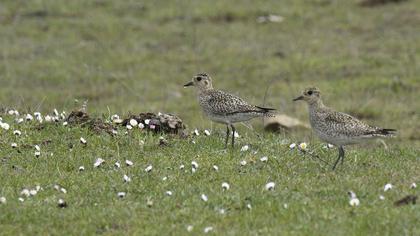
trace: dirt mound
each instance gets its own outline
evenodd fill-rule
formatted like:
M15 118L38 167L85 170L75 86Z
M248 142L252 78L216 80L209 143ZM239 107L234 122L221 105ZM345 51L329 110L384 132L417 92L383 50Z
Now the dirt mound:
M137 124L141 124L142 130L150 132L159 133L177 134L183 136L187 133L185 130L186 128L181 119L175 115L159 113L160 114L150 113L141 113L138 115L130 115L126 118L120 123L112 123L112 121L105 120L100 118L91 118L87 112L83 109L72 111L66 119L69 125L80 125L83 127L87 127L97 133L105 132L114 136L117 126L122 126L127 127L130 123L131 120L135 120Z
M182 134L186 128L181 119L175 115L169 114L157 113L159 114L151 113L141 113L138 115L132 115L122 121L124 122L120 123L125 126L129 125L131 120L136 120L138 124L142 124L143 129L157 133L164 132L162 133L178 134Z
M72 125L73 124L83 124L89 121L90 119L89 115L85 111L81 110L75 110L77 111L72 111L66 119L67 122Z

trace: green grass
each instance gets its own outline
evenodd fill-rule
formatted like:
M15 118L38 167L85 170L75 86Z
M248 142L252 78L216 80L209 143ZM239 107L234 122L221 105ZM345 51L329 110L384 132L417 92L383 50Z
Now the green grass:
M86 129L78 127L64 127L59 124L46 124L41 131L34 129L34 124L24 124L19 127L23 134L17 138L9 131L1 131L0 155L2 159L0 175L2 182L0 193L7 198L7 204L0 206L2 213L0 217L2 235L29 234L57 234L74 235L99 233L112 234L169 234L178 235L187 234L187 225L194 225L193 234L202 233L205 227L212 226L216 234L249 234L348 235L415 235L420 233L416 223L420 212L417 204L395 208L392 203L409 194L418 194L418 189L410 189L410 184L419 180L419 151L391 145L388 152L379 147L358 150L349 149L345 163L334 172L324 164L297 150L289 150L289 144L297 140L287 140L271 134L258 138L254 135L245 134L238 139L239 146L250 144L250 150L244 153L237 149L223 151L223 134L215 132L210 136L193 136L187 139L165 136L169 143L166 147L158 146L158 136L135 130L124 136L124 128L119 130L119 135L113 138L107 134L97 135ZM307 147L331 163L338 156L335 149L325 150L320 143L314 142ZM37 184L44 189L24 202L17 201L22 188L34 188ZM355 191L361 202L359 207L350 207L347 193L351 190ZM58 198L64 198L69 206L64 209L57 208ZM34 157L34 144L41 144L41 158ZM99 156L107 161L99 168L94 168L93 164ZM275 191L265 191L265 185L272 181L276 183ZM67 194L61 193L53 188L55 183L67 189ZM383 193L383 185L391 182L395 188ZM199 166L195 173L191 172L191 161L196 161ZM130 183L123 183L124 173L133 178ZM223 191L221 185L225 181L232 187L227 191ZM121 191L127 192L126 198L119 199L116 194ZM78 142L82 136L88 141L87 147ZM134 165L130 167L123 165L126 159L133 161ZM116 160L123 164L119 170L113 166ZM201 194L206 194L210 200L203 202L200 198ZM143 169L152 164L153 169L149 174ZM17 141L19 152L9 145ZM263 156L268 156L268 163L258 160ZM78 172L79 165L86 167L84 172ZM173 196L166 196L165 191L173 191ZM384 195L386 199L381 202L378 195ZM241 166L241 160L247 161L247 165ZM212 165L217 165L220 169L216 172ZM147 205L148 200L154 201L152 206ZM220 214L219 209L224 209L226 214ZM252 210L247 209L246 204L251 204ZM185 165L185 170L180 169L180 165ZM52 142L43 145L47 139Z
M420 2L412 1L369 8L360 6L354 1L315 0L253 1L180 1L42 0L38 1L4 0L0 4L0 108L14 108L22 112L50 112L53 108L70 111L75 107L74 100L89 100L89 114L103 115L161 111L179 115L190 129L212 129L214 135L195 137L195 145L188 139L171 138L169 147L157 147L158 137L137 132L112 138L108 134L98 135L80 127L67 128L50 124L38 132L33 124L15 124L10 116L1 115L12 127L10 131L0 130L1 185L0 196L7 197L7 205L0 205L0 234L175 234L187 234L186 226L194 225L193 234L201 234L205 226L213 226L216 234L365 235L420 235L416 222L419 217L418 205L395 208L392 202L410 193L418 195L418 190L409 190L411 182L419 182L420 130L418 92L420 88L420 50L418 26L420 22ZM181 88L197 72L208 72L213 78L214 86L244 97L248 102L263 105L267 89L265 105L277 108L280 112L307 121L307 110L305 104L291 102L306 86L318 86L323 93L324 103L339 110L353 114L370 124L399 130L398 137L388 141L388 151L377 142L349 148L344 166L334 173L314 160L288 148L290 142L307 141L310 149L332 162L336 158L337 150L325 151L310 131L285 134L268 134L261 131L260 121L253 121L255 132L239 126L240 137L237 149L222 152L224 127L212 124L200 114L194 90ZM38 184L45 189L21 204L17 199L22 188L33 187ZM258 24L256 18L267 13L284 16L283 23ZM356 208L349 207L347 193L355 190L362 204ZM112 163L127 159L134 161L134 166L115 170ZM52 139L49 145L41 145L42 157L35 158L33 145ZM98 156L108 161L102 168L95 169L92 164ZM70 205L65 209L57 209L57 198L64 198ZM275 191L267 192L263 187L269 180L277 183ZM53 184L61 184L69 191L62 195L52 188ZM195 175L190 172L192 159L201 165ZM383 193L382 188L388 181L396 186L392 191ZM125 185L121 177L127 172L134 181ZM231 190L223 192L220 185L225 181L230 182ZM83 147L77 142L82 135L88 140L88 147ZM252 152L242 153L239 148L250 143ZM128 191L126 199L117 199L117 191ZM143 169L150 163L155 168L148 175ZM201 193L208 194L209 200L206 204L200 200ZM20 153L10 147L11 142L19 143ZM23 136L13 137L13 129L22 130ZM268 163L261 163L258 159L265 155L269 157ZM83 173L76 171L81 164L87 168ZM153 200L153 207L146 206L148 197ZM227 210L225 216L218 213L219 207ZM213 164L219 165L219 173L212 170ZM173 191L173 197L164 196L167 190ZM243 167L238 163L246 159L249 164ZM182 164L186 166L185 172L177 168ZM383 201L378 200L380 193L387 198ZM252 210L245 209L248 202L252 205ZM140 139L145 141L144 148L139 145ZM68 144L75 144L71 152Z

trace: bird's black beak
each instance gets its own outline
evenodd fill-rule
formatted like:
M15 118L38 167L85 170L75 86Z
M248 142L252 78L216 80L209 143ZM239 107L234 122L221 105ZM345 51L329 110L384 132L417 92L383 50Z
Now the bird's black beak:
M304 97L302 96L300 96L292 100L295 101L303 100Z
M184 87L188 87L193 85L193 82L192 81L184 85Z

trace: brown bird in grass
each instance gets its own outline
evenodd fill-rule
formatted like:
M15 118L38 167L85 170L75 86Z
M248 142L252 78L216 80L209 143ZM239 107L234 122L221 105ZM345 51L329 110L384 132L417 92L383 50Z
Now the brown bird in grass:
M229 127L232 129L232 146L234 146L235 132L234 123L243 122L258 117L271 116L274 109L251 105L246 102L242 99L234 95L213 88L211 77L205 73L200 73L193 77L191 82L184 85L184 87L194 86L197 91L197 95L199 103L205 115L211 120L215 122L225 124L227 128L225 144L225 148L227 148L228 141L230 132Z
M336 161L333 166L333 170L334 170L341 158L341 163L343 163L345 154L344 150L344 146L359 143L369 139L381 137L391 137L395 135L396 129L386 129L368 125L357 119L347 114L336 111L324 105L321 99L321 93L319 89L314 87L305 89L301 95L292 101L304 100L308 105L309 111L309 118L312 128L320 139L338 147L339 153L338 159Z

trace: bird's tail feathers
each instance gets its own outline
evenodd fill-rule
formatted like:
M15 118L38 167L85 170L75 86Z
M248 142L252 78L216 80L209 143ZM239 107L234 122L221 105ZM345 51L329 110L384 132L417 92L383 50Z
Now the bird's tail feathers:
M389 137L394 137L396 135L397 131L398 130L392 129L387 129L379 128L375 130L368 133L370 135L376 136Z
M260 112L263 113L264 116L269 117L274 117L275 115L274 111L277 109L271 108L262 107L258 106L254 106L259 109L260 109Z

